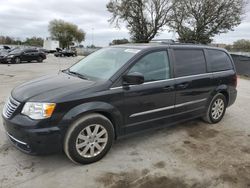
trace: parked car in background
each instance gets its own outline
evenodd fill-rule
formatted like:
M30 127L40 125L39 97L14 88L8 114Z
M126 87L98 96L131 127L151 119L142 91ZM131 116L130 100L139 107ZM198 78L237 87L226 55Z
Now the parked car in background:
M4 63L15 63L17 64L25 61L28 62L35 61L39 62L43 62L44 59L46 59L46 54L43 52L39 51L36 49L32 49L28 48L30 49L16 49L12 51L5 56L3 60Z
M50 51L43 48L38 48L37 50L46 54L49 54L50 52Z
M8 46L1 46L0 49L0 63L4 63L5 56L9 54L8 53L12 51L14 49L12 49Z
M237 95L237 78L233 60L226 50L202 45L172 44L146 44L134 45L130 44L104 48L88 56L69 68L54 75L49 75L21 85L12 90L10 97L7 101L3 110L3 123L8 136L15 146L26 153L41 154L59 151L63 150L70 160L84 164L90 163L100 160L110 149L114 140L129 134L148 129L171 125L192 119L202 117L207 123L214 124L221 121L228 107L234 103Z
M5 46L0 46L0 51L4 50L8 50L6 51L11 50L11 47L4 45Z
M59 48L57 48L57 52L54 53L54 56L57 57L72 57L77 56L77 51L72 49L65 49L63 50Z
M0 49L0 63L4 63L5 61L5 56L7 56L9 52L8 51L4 49Z

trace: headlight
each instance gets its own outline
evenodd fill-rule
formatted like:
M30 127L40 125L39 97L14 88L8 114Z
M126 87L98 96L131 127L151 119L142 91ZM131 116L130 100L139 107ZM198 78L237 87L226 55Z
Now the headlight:
M26 115L32 119L38 120L41 119L45 119L51 117L56 105L55 103L43 103L27 102L24 106L22 110L22 114Z
M15 56L13 55L9 55L6 57L12 58Z

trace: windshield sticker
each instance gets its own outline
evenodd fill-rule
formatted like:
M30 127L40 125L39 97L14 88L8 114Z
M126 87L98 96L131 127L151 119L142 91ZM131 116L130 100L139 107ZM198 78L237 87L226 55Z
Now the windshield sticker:
M141 51L142 50L134 49L126 49L125 52L132 53L137 53Z

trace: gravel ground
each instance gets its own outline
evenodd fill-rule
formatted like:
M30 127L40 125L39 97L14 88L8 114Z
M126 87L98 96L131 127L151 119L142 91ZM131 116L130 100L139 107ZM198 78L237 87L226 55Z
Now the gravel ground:
M222 122L216 125L208 125L199 120L195 120L168 128L141 133L125 138L116 142L111 150L104 159L96 163L82 166L74 164L68 160L64 154L59 154L47 156L30 156L22 153L13 147L7 139L0 119L0 187L22 187L27 188L31 187L42 188L66 187L97 188L101 187L118 188L130 188L134 187L143 188L187 188L192 187L196 188L219 187L245 188L250 187L250 118L249 114L250 110L250 80L239 79L238 96L236 103L228 109L226 114ZM9 94L12 88L24 82L36 77L55 72L59 70L68 67L83 57L65 58L56 58L50 55L44 63L27 63L16 65L0 65L0 109L2 112L4 101Z

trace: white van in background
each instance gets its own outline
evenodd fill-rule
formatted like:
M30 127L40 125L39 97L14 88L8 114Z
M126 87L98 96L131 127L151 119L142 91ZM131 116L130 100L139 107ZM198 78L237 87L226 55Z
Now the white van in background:
M43 47L43 48L47 50L51 53L52 53L56 52L56 48L59 48L59 41L55 40L50 39L52 38L47 38L44 40Z

